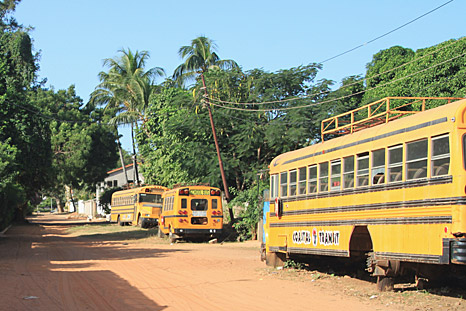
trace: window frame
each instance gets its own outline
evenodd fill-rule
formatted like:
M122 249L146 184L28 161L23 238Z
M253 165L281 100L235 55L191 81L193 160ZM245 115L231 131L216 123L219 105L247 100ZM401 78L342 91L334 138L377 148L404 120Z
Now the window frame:
M428 174L427 170L429 165L428 161L429 155L429 140L426 136L425 138L423 138L408 142L406 142L405 155L404 161L405 171L405 180L415 180L425 178L427 178ZM418 143L426 141L425 155L426 156L408 160L410 149L409 151L409 146ZM420 163L425 161L425 166L418 168L412 168L412 165L416 163ZM416 176L420 171L422 174L422 169L426 170L424 175ZM412 176L410 175L412 170L416 170ZM414 148L414 150L419 150L419 148Z
M297 169L293 169L295 170L290 170L288 173L288 196L296 196L297 194L297 180L298 178L297 173ZM294 175L294 182L292 179L292 175ZM294 192L293 194L293 190L294 188Z
M300 167L302 168L298 168L298 180L297 191L297 195L303 195L307 193L307 167ZM304 170L304 179L301 179L301 172L303 172ZM304 186L301 185L305 184L304 185ZM300 190L303 189L303 191Z
M343 189L347 189L354 188L355 184L355 157L354 155L350 155L350 156L345 157L341 160L343 160ZM350 159L351 157L352 161L352 170L350 170L346 171L346 161ZM352 186L347 186L347 179L346 179L348 175L352 175L352 178L348 180L353 182Z
M314 164L307 167L307 193L317 193L318 191L318 165L316 164ZM315 175L311 175L311 169L315 169ZM313 184L314 186L314 190L316 191L310 191Z
M342 163L341 159L335 159L337 160L332 160L330 163L330 191L332 191L341 190L342 186L341 184L342 182ZM334 167L338 167L337 166L339 167L339 172L334 174ZM334 183L335 179L338 179L335 181L339 183L335 187Z
M318 176L318 192L328 192L329 190L329 163L330 162L327 161L319 163ZM326 167L326 175L322 175L322 169L325 165ZM323 179L324 181L326 178L326 183L322 183ZM323 189L324 186L326 185L326 190L325 188Z
M431 151L430 153L431 157L430 161L431 177L435 177L444 176L448 175L451 164L451 151L450 136L447 132L447 134L444 134L433 137L430 138L431 144ZM447 138L448 144L448 153L446 153L438 155L434 155L434 148L435 144L434 142L441 139L444 139ZM434 162L439 160L443 160L448 158L448 162L443 164L439 167L435 168L434 163ZM438 170L445 164L448 164L446 173L444 174L437 174Z
M288 195L288 172L286 171L284 172L282 172L278 175L280 175L279 184L280 185L279 188L280 194L279 192L279 197L287 197ZM283 183L282 178L282 176L285 176L286 178L285 183ZM284 196L283 194L283 190L285 189L286 191L284 192L286 192Z
M366 187L370 185L369 177L370 175L370 153L368 152L364 152L356 155L356 187ZM360 169L360 161L365 161L363 160L367 160L367 168ZM365 185L361 185L360 183L360 179L362 180L366 179L367 181Z
M385 182L386 168L387 160L386 153L386 149L384 148L379 148L381 149L373 150L371 153L371 162L370 172L371 170L370 177L371 185L384 184ZM383 154L383 165L375 165L375 157L377 152L382 152ZM380 174L381 174L383 175L381 177ZM378 174L379 176L377 177Z

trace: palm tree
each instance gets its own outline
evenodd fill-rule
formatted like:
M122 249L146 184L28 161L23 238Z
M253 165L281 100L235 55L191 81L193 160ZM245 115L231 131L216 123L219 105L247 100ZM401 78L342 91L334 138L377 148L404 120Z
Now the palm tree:
M209 101L208 100L209 96L206 86L204 74L209 70L213 68L229 69L238 67L237 63L232 60L221 60L216 53L217 47L213 41L204 36L201 36L192 40L191 45L187 46L182 46L179 50L179 54L182 59L184 59L184 63L177 67L173 75L173 79L178 82L181 87L190 80L193 80L200 76L205 94L206 106L208 110L213 135L217 153L225 194L227 201L231 200L225 175L214 123ZM230 208L230 220L234 219L232 210Z
M121 125L130 124L133 150L133 163L135 171L135 177L136 184L139 184L136 154L134 136L134 127L137 127L139 121L145 122L144 113L149 104L149 99L152 92L155 88L154 83L155 78L165 74L163 68L157 67L144 71L145 65L149 57L149 53L145 51L133 53L130 49L126 49L118 50L122 55L114 59L110 58L104 60L104 66L109 67L109 72L99 72L100 83L91 96L91 101L101 105L105 105L105 109L112 108L116 109L115 116L111 119L110 123L116 125Z

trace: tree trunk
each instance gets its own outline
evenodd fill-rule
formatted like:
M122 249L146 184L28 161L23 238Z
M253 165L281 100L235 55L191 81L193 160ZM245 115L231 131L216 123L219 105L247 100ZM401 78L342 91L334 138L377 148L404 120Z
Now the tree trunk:
M63 213L64 212L64 208L63 207L62 202L59 198L55 198L56 203L57 205L57 209L59 213Z
M133 152L133 165L135 176L134 181L135 185L139 187L140 185L138 170L137 159L136 151L135 150L135 145L134 134L133 123L131 126L131 133Z
M122 150L120 140L119 141L118 129L117 132L117 142L119 151L120 159L122 166L125 178L126 184L128 184L128 178L126 169L124 159Z

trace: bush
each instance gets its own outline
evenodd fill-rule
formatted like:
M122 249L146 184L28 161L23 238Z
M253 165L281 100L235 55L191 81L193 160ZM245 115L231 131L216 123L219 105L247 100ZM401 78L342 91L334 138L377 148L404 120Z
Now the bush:
M238 191L235 189L230 189L230 192L236 197L228 203L229 208L236 206L241 206L243 209L233 225L237 232L241 240L247 240L252 238L256 238L256 233L257 225L263 214L263 210L261 205L262 199L259 195L258 185L257 184L252 187L243 191ZM259 185L260 189L265 189L265 183L261 182Z
M110 214L111 208L111 198L113 193L123 189L120 187L117 187L113 188L109 188L107 189L100 195L99 200L99 204L102 208L106 214Z

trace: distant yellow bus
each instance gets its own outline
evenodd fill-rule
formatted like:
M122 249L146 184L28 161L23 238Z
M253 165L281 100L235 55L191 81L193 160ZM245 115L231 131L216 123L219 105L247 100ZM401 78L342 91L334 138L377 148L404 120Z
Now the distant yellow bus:
M223 226L223 216L221 192L218 188L200 185L194 186L181 186L164 192L163 197L163 206L159 228L159 237L168 235L172 243L177 239L204 239L214 237L221 234Z
M111 221L116 222L122 226L128 224L138 225L142 228L146 228L156 226L161 213L162 205L162 193L169 188L156 185L147 186L118 191L113 193L111 203Z
M305 148L279 155L270 163L270 211L266 216L264 252L268 265L280 265L285 260L296 255L311 255L349 257L355 260L367 260L367 270L378 278L378 289L385 290L393 288L394 278L409 272L415 274L418 279L433 276L434 269L462 269L466 259L466 100L447 98L387 98L349 113L323 120L323 135L340 136ZM424 110L426 100L455 101L436 108L414 113L406 110L407 103L397 108L390 106L397 100L416 104ZM366 116L358 121L360 115Z

